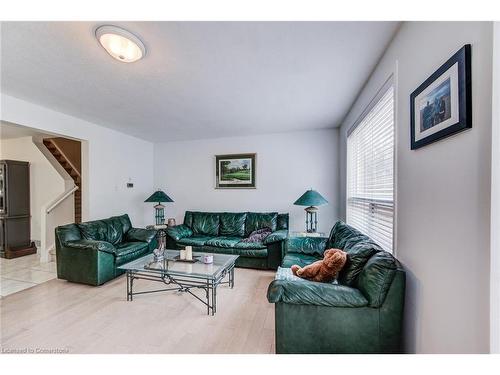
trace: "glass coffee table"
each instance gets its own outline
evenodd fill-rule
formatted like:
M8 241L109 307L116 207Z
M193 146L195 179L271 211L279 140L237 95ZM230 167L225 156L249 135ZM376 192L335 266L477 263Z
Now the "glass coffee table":
M197 261L193 263L178 260L174 259L179 256L179 251L175 250L166 250L164 259L160 261L154 261L154 254L150 254L118 267L120 269L126 271L127 289L127 301L132 301L134 295L162 292L165 291L176 291L188 293L200 301L207 306L207 314L215 315L216 311L217 287L222 284L228 284L230 288L234 288L234 264L239 255L215 254L208 254L213 256L213 263L205 265L202 261L204 253L193 252L193 259ZM139 279L155 281L168 286L167 288L143 291L134 291L134 280ZM204 290L205 300L192 292L197 289Z

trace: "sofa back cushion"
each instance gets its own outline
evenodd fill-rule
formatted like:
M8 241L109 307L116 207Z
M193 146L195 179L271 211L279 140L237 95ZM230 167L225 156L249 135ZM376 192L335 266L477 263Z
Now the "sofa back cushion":
M245 229L246 213L220 213L220 230L219 232L221 236L238 237L244 237L245 233Z
M363 268L358 278L356 287L359 289L368 300L369 306L377 308L382 305L393 280L398 266L396 259L389 253L385 251L378 252L369 259Z
M277 226L276 230L288 230L289 224L289 214L287 213L283 214L278 214L277 221Z
M347 241L353 244L364 240L369 241L369 237L363 234L359 231L353 227L341 221L337 221L332 229L330 233L329 239L328 248L336 248L340 249L345 250L346 245Z
M128 232L132 227L132 225L129 217L128 214L124 214L122 215L113 217L110 219L118 219L120 222L122 226L122 234L124 234Z
M271 229L274 232L277 228L277 224L278 214L277 212L265 213L260 213L248 212L246 216L245 231L245 236L249 236L253 231L267 227Z
M347 258L346 263L340 273L338 279L339 283L349 286L354 285L363 268L370 258L378 252L382 251L381 247L371 240L362 240L360 241L348 241L343 249L347 254Z
M60 226L55 229L56 235L56 239L60 241L63 245L68 241L73 241L82 239L81 238L81 234L80 230L76 224L69 224L61 226Z
M115 245L122 242L126 232L131 229L130 219L127 214L122 216L112 217L108 219L99 220L86 222L78 224L83 239L90 240L105 241Z
M193 224L193 212L191 211L187 211L185 212L184 221L184 225L189 226L187 227L192 228Z
M219 213L199 212L192 212L192 230L195 235L218 236L219 232L219 225L220 215Z

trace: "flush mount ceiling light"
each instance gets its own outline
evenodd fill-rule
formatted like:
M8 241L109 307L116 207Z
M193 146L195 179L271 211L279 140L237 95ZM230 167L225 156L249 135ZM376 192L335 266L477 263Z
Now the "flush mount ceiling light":
M107 26L102 26L96 29L95 34L97 39L104 49L114 58L122 62L134 62L144 57L146 50L144 45L140 39L126 30L125 30L116 26L105 25Z

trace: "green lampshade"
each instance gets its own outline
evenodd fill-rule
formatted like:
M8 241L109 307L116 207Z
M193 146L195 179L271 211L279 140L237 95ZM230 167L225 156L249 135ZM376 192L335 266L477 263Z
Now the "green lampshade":
M145 202L174 202L167 194L160 190L154 192L150 197L145 200Z
M311 189L311 190L306 191L303 195L294 202L294 205L307 206L317 206L327 204L328 202L321 194L316 191Z

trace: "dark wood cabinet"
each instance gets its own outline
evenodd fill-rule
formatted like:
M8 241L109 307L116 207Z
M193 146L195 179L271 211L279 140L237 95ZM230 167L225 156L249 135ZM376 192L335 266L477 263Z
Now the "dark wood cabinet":
M0 160L0 257L13 258L36 253L36 248L34 244L31 240L30 192L30 181L29 162L7 160Z

